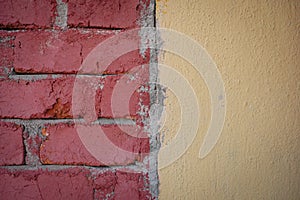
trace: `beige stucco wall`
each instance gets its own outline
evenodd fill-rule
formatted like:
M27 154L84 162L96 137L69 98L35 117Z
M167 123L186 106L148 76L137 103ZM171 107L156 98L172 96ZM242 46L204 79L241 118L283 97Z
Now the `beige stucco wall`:
M160 200L185 199L300 199L300 1L296 0L245 0L241 1L235 0L159 0L157 4L157 17L159 26L173 29L181 32L198 41L207 51L215 62L222 76L225 85L227 104L226 118L223 130L216 146L204 159L199 159L199 150L210 121L210 102L208 90L203 80L195 75L194 71L188 63L177 56L166 53L160 57L160 62L173 67L189 80L197 95L201 112L199 131L191 146L183 156L171 165L159 170L160 180ZM164 135L163 146L167 145L175 134L180 122L180 104L173 93L167 90L166 108L167 114L162 131Z

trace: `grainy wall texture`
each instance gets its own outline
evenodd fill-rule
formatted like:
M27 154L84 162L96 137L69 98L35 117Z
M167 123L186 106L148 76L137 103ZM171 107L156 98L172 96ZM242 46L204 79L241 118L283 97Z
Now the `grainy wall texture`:
M296 0L200 0L158 0L157 5L157 21L159 27L170 28L190 36L206 49L215 62L223 78L226 94L226 117L224 127L218 142L211 152L203 159L199 159L199 149L209 126L211 110L208 90L205 83L189 63L177 56L166 53L162 58L161 63L167 64L180 72L190 83L199 98L200 117L198 134L190 147L184 155L171 165L160 170L160 199L164 200L175 199L276 199L300 199L300 78L300 1ZM175 135L180 123L180 104L171 91L167 91L166 105L167 117L163 131L165 136L162 147L166 146Z
M147 33L131 35L124 39L139 47L123 55L114 55L115 50L109 49L99 52L100 57L114 58L112 63L104 67L98 62L93 66L83 66L87 57L94 48L106 40L130 29L154 26L154 1L142 0L105 0L101 1L85 0L17 0L15 1L0 1L0 151L0 199L156 199L158 192L157 168L149 167L156 164L155 150L152 154L150 149L156 149L156 137L150 134L157 134L147 128L150 123L148 112L151 106L150 98L155 92L149 86L149 78L156 66L149 64L155 57L150 50L144 49L141 55L139 45L145 42ZM95 125L102 130L110 142L127 153L111 154L108 148L98 152L99 157L95 156L83 141L83 137L90 136ZM116 86L121 88L120 92L124 96L128 88L134 88L126 102L124 98L116 98L112 101ZM106 146L105 142L101 141L94 146ZM87 133L78 133L79 128L84 128ZM92 111L93 119L87 117ZM122 41L116 40L116 46ZM92 102L92 106L84 106Z

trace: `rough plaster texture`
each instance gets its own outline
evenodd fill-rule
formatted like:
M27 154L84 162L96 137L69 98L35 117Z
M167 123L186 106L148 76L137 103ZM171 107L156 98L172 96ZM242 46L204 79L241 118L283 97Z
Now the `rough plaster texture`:
M198 41L205 48L215 61L224 80L227 99L227 113L224 128L217 144L210 154L202 160L198 159L199 149L208 128L210 116L210 104L208 91L203 80L196 77L195 72L188 63L177 57L166 53L160 61L179 70L190 82L197 94L201 111L200 126L197 136L192 145L184 155L170 166L160 170L160 200L171 199L300 199L300 193L300 156L300 109L300 72L299 68L300 62L300 13L300 1L249 1L238 1L232 0L226 1L214 0L210 1L196 0L171 0L157 2L157 18L160 27L171 28L184 33ZM172 138L177 131L180 120L179 103L171 92L167 90L166 108L168 117L162 132L165 136L162 146L166 145Z

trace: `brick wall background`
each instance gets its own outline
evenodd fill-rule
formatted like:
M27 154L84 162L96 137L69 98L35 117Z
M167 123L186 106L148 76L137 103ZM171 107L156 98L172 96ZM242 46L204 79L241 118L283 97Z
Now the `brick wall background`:
M89 54L98 44L127 30L147 26L154 26L154 2L146 0L34 0L0 1L0 92L0 199L156 199L158 186L155 156L151 158L151 150L155 145L155 138L146 128L149 121L150 98L149 75L151 71L149 65L153 56L150 50L144 55L137 49L116 58L107 66L101 66L81 68L82 64ZM98 140L96 156L83 141L84 136L90 142L94 141L92 133L100 129L117 149L114 154L100 147L107 145L105 140ZM138 35L125 39L138 45L144 40ZM100 52L102 56L113 57L113 51ZM117 93L112 106L112 99L116 85L121 88ZM126 88L134 88L129 97ZM91 112L95 115L91 121L87 120ZM78 106L74 106L74 96ZM85 130L79 134L78 129ZM143 20L148 20L146 26ZM124 99L128 96L128 102Z

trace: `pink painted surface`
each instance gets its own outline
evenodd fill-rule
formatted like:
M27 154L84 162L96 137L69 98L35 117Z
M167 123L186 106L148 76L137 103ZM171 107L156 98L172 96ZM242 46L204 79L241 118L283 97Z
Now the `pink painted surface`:
M97 146L96 148L98 157L95 157L91 154L95 152L89 152L90 147L84 144L78 134L79 129L76 129L75 124L59 124L55 125L49 125L43 130L43 134L47 135L47 139L41 144L40 151L40 157L43 164L65 164L98 166L107 165L126 165L134 163L136 161L141 161L143 157L149 153L149 138L142 131L142 129L138 129L134 126L126 125L102 125L101 127L98 125L80 125L82 130L87 130L83 133L80 133L82 137L86 136L85 141L87 139L92 142L96 141ZM96 139L101 135L97 135L101 128L111 144L116 151L116 154L105 148L105 138L98 140ZM98 131L93 135L90 133L94 130ZM123 154L118 148L125 150ZM103 157L103 159L95 159Z
M124 73L135 67L149 62L149 57L143 58L139 53L138 46L140 42L139 36L130 39L130 43L135 43L137 47L131 52L119 55L115 58L111 60L111 64L103 65L100 60L97 64L95 63L91 66L80 69L83 61L90 52L92 50L98 45L110 37L115 37L113 31L99 32L92 30L83 31L77 30L68 30L66 31L53 32L45 31L28 31L16 34L16 38L14 41L15 46L14 51L14 68L16 72L29 73L75 73L110 74ZM107 46L101 53L105 52L105 56L109 58L115 56L110 52L112 48L118 48L117 44L116 47Z
M25 0L9 1L5 1L1 1L0 12L0 26L5 27L15 28L22 27L50 27L53 25L55 18L55 14L56 0L39 0L31 1Z
M151 196L145 186L145 181L147 175L140 173L129 172L111 171L96 172L95 170L90 170L78 167L74 167L72 168L48 170L43 169L35 170L26 170L12 171L5 169L0 169L0 197L6 199L42 199L46 200L61 199L76 199L80 200L85 199L106 199L104 198L119 200L129 197L133 200L144 199L149 199Z
M75 77L68 76L57 78L48 78L34 81L20 80L14 80L4 79L0 80L0 88L1 92L0 99L0 116L4 118L21 118L25 119L40 118L70 118L87 117L94 114L97 117L104 117L113 118L126 117L137 118L140 107L139 101L143 101L145 105L149 106L149 94L138 90L142 83L140 79L130 80L131 76L123 75L117 76L95 77L87 77L77 78L75 88L74 87ZM136 89L131 93L126 93L118 94L114 99L114 106L111 105L114 87L117 83L121 87L130 87ZM72 108L72 99L75 104ZM126 98L130 100L127 101L123 100Z
M104 0L100 1L86 0L68 0L68 25L72 26L91 27L120 28L128 28L137 27L139 19L140 19L141 5L139 4L140 0Z
M0 165L19 165L23 164L24 160L24 150L22 134L22 128L19 126L12 123L2 122L0 122Z

